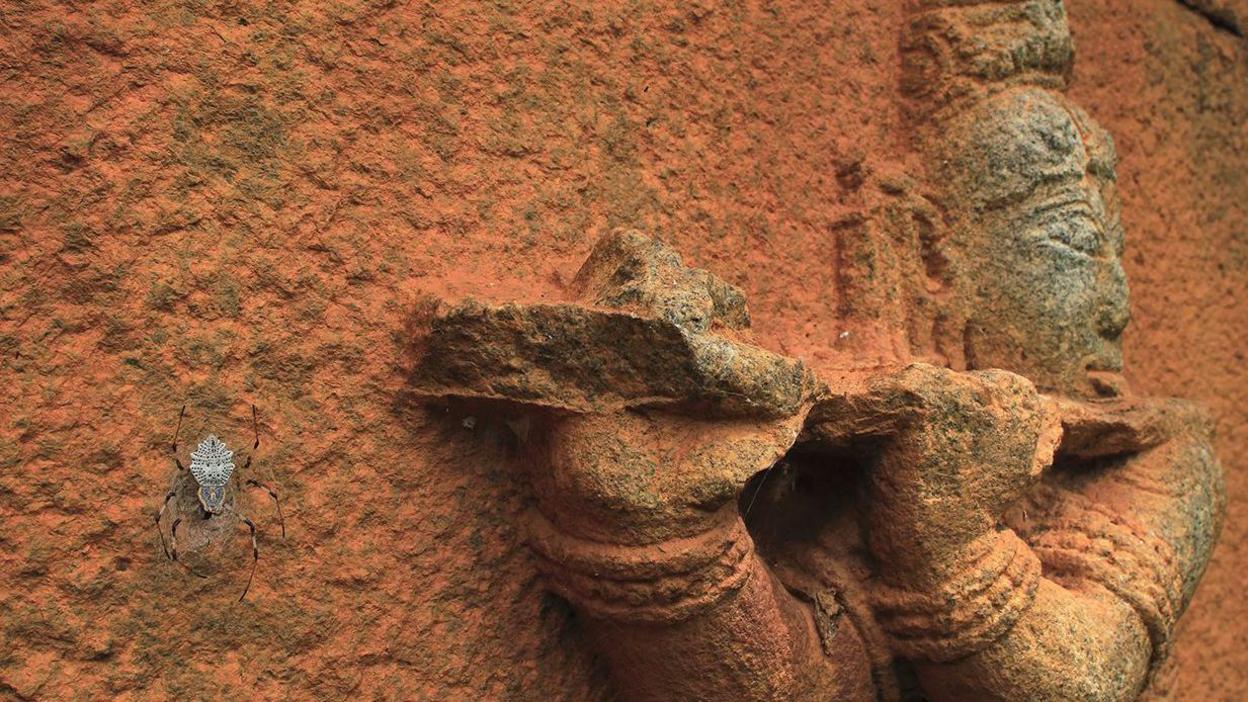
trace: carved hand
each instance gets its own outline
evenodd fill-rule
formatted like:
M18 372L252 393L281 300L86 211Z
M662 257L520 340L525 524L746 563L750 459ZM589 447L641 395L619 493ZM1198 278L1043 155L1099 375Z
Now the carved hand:
M1003 510L1027 488L1050 463L1060 431L1057 414L1025 378L1003 371L963 373L916 363L888 380L881 395L897 417L895 431L887 437L871 470L870 485L869 543L886 579L899 586L922 588L939 581L971 542L994 531Z

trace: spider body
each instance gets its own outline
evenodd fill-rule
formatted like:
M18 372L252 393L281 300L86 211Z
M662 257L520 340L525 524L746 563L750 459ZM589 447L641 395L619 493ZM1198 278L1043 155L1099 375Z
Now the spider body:
M198 486L197 497L205 513L216 515L221 514L225 509L226 488L236 465L231 460L234 454L223 442L214 435L210 435L202 441L191 455L190 471Z
M183 464L178 454L178 437L186 410L183 406L171 449L176 470L155 521L165 556L180 564L196 577L207 577L178 557L192 551L196 551L210 544L224 542L236 526L247 526L252 541L253 563L247 582L239 601L244 599L254 576L259 557L256 524L238 508L237 499L244 486L265 490L274 501L283 539L286 531L280 501L273 488L254 479L241 480L240 475L250 469L254 452L260 446L255 406L252 410L255 441L241 469L236 470L233 450L213 433L205 437L192 452L189 471ZM169 522L169 540L165 538L164 522Z

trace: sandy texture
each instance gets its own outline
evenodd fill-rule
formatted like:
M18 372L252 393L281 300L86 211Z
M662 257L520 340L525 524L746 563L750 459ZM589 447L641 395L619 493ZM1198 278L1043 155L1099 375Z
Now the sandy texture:
M1242 571L1248 539L1248 373L1244 364L1248 345L1248 208L1243 195L1248 189L1248 94L1243 77L1248 73L1248 43L1179 4L1160 1L1125 4L1101 0L1068 3L1078 51L1071 94L1113 134L1120 154L1119 174L1127 248L1125 263L1132 288L1132 321L1125 338L1128 374L1139 389L1151 394L1184 396L1207 404L1217 419L1217 448L1224 467L1228 492L1228 511L1222 539L1175 642L1175 700L1239 700L1248 688L1248 667L1244 666L1248 631L1239 623L1248 611L1242 592Z
M652 232L747 294L759 344L828 369L841 362L831 228L856 207L846 186L862 158L887 159L900 142L896 75L899 1L829 4L575 3L523 9L511 3L136 4L119 1L80 6L7 3L0 19L0 419L0 695L36 699L608 699L614 695L565 603L543 592L531 554L520 545L518 516L529 499L505 427L472 418L434 413L397 399L412 361L405 325L427 295L530 301L560 298L599 234L622 224ZM1248 250L1245 199L1248 44L1176 1L1069 0L1078 49L1072 96L1116 136L1134 320L1126 335L1128 374L1144 392L1190 396L1214 408L1231 499L1225 536L1176 648L1179 699L1238 699L1248 688L1239 553L1247 547L1248 385L1244 376ZM261 567L246 603L235 603L251 555L245 531L215 557L221 569L201 582L163 559L152 520L173 470L167 447L183 400L191 403L184 444L213 430L235 447L248 442L250 402L260 406L261 443L255 466L283 492L289 537L283 543L263 492L244 500L261 531Z

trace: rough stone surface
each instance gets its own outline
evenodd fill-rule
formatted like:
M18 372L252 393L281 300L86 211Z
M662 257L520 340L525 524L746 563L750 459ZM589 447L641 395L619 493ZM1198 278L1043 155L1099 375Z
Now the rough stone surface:
M601 238L573 283L581 304L544 304L488 306L472 301L432 312L428 320L411 326L417 330L418 359L412 375L411 391L422 396L501 401L582 413L653 407L720 416L790 417L796 414L816 391L814 376L800 360L790 359L722 335L739 336L749 328L748 312L741 292L704 271L684 267L674 250L637 232L615 231Z
M1240 0L1179 0L1206 18L1216 27L1241 37L1245 36L1245 27L1244 22L1248 17L1248 5Z
M690 260L742 289L751 301L755 341L835 377L851 365L899 355L867 330L830 321L855 304L830 262L848 254L828 232L870 229L858 214L873 204L861 182L901 185L879 164L911 141L897 106L901 1L823 4L780 2L751 6L585 3L524 8L509 4L340 2L321 5L182 3L13 4L2 12L0 119L0 397L0 692L20 699L339 698L608 700L618 696L566 603L546 593L518 525L530 496L505 429L487 418L395 403L412 367L405 325L422 295L527 302L568 300L571 278L600 235L622 225L660 233ZM1138 395L1190 397L1210 407L1231 498L1222 543L1172 646L1165 696L1181 700L1242 699L1248 687L1241 566L1248 543L1248 420L1245 198L1248 48L1234 31L1174 0L1068 0L1077 51L1068 94L1115 136L1133 322L1123 337L1127 377ZM221 572L202 584L163 560L151 519L173 471L167 448L180 403L191 398L190 434L246 441L249 401L260 405L262 446L256 461L287 499L288 541L275 540L266 496L247 497L261 529L262 562L247 603L233 604L249 548L242 530L211 559ZM767 483L790 485L781 469Z
M1025 367L1059 394L1042 396L1030 380L1005 370L960 371L917 363L822 387L795 407L754 422L720 420L673 395L663 411L639 412L637 406L589 406L584 417L541 416L566 391L524 379L534 375L571 376L561 354L528 354L534 334L517 335L515 319L545 307L510 308L482 335L473 314L441 314L424 334L425 355L412 377L418 392L435 398L472 396L463 386L437 387L438 360L452 354L487 380L507 381L507 368L524 370L509 392L490 394L539 421L519 431L538 505L526 520L527 535L551 590L572 604L628 699L895 699L905 682L886 667L895 662L912 666L924 699L1133 699L1152 684L1170 651L1173 632L1209 560L1225 511L1224 490L1205 415L1180 401L1128 400L1123 382L1090 388L1106 398L1079 396L1078 374L1102 374L1106 367ZM597 294L644 302L698 334L714 307L689 292L708 289L703 271L683 270L672 251L636 233L615 232L599 242L579 278L598 279ZM791 462L799 474L818 475L833 467L816 452L830 450L851 457L849 505L814 510L797 528L775 529L794 504L827 497L827 485L767 487L766 477ZM538 313L528 327L575 340L578 353L592 359L649 357L629 343L637 318L603 314L592 337ZM1056 324L1027 337L1021 324L1015 342L1059 362L1054 342L1087 325L1100 338L1095 309L1055 306ZM965 320L1009 283L956 281ZM1059 295L1068 283L1098 295L1107 283L1083 280L1074 265L1048 275ZM1109 245L1095 236L1108 214L1092 209L1067 235L1088 227L1089 258ZM964 363L1015 365L1012 349L981 345ZM827 602L867 602L843 628L828 623ZM1014 276L1066 256L1067 240L1022 264ZM599 393L632 380L613 363L602 363ZM845 549L855 543L837 523L837 511L846 512L842 524L859 532L869 559ZM1031 133L1024 129L987 147L1008 155ZM664 381L682 369L653 363L640 372ZM999 257L1031 244L1000 233ZM766 486L771 508L750 520L753 503ZM754 474L761 475L748 502L734 505ZM1006 313L1029 310L1022 300L1006 300ZM584 307L564 306L560 314L592 314ZM1012 122L1016 117L989 112L984 119ZM794 558L795 544L819 545ZM697 385L683 388L691 399L705 391ZM977 190L998 185L972 179ZM949 246L967 246L962 233ZM1104 343L1116 344L1121 326Z
M1070 3L1071 26L1080 47L1070 94L1113 134L1120 155L1119 176L1123 223L1129 238L1124 260L1132 291L1132 323L1123 338L1128 377L1140 394L1183 396L1206 404L1216 421L1216 447L1225 467L1228 495L1226 526L1218 549L1174 642L1167 685L1159 686L1158 697L1185 700L1236 699L1248 691L1248 671L1243 652L1248 649L1248 631L1230 624L1248 614L1240 589L1248 515L1244 506L1248 460L1248 384L1244 350L1248 345L1248 310L1242 302L1248 295L1248 240L1244 235L1248 214L1239 193L1248 187L1248 142L1240 126L1248 119L1248 96L1237 78L1248 72L1248 45L1177 2L1152 2L1129 5L1092 0Z

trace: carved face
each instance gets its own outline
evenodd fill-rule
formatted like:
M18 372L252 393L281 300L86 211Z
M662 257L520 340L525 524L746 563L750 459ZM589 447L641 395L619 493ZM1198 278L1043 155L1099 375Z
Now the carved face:
M1114 147L1108 134L1061 96L1038 88L1003 92L955 120L936 167L954 225L946 243L960 265L952 296L965 323L963 346L969 368L1003 368L1030 377L1041 389L1088 395L1113 393L1122 362L1120 337L1129 319L1127 281L1120 260L1123 238L1114 191Z

